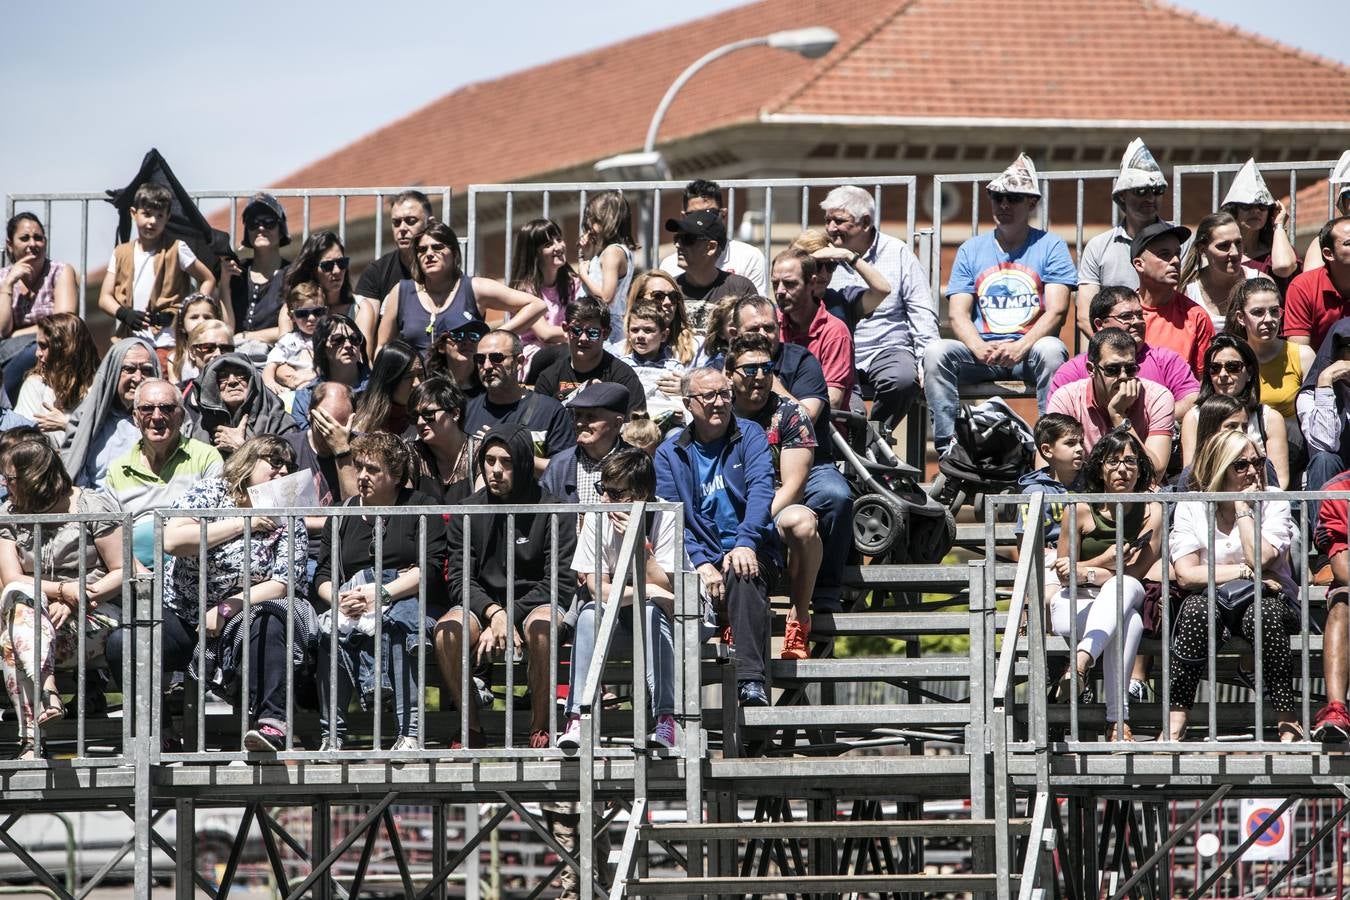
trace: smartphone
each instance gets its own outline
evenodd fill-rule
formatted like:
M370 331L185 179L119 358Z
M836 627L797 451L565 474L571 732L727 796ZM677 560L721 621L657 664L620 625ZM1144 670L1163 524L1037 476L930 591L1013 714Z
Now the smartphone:
M1127 546L1131 549L1138 550L1143 549L1150 541L1153 533L1153 529L1149 529L1133 540L1128 542Z

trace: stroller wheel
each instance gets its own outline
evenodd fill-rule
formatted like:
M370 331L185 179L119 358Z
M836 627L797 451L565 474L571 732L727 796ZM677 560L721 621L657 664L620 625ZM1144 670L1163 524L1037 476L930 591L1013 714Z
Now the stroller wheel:
M855 545L862 555L874 557L881 556L893 546L903 530L902 513L894 502L882 495L873 493L864 495L855 500L853 506L853 531Z

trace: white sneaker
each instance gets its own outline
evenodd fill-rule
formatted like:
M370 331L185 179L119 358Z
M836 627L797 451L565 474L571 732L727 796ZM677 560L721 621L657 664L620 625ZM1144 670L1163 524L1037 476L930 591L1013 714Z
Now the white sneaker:
M580 715L572 715L568 720L564 730L559 736L557 740L557 746L561 748L578 748L581 742Z
M411 736L405 735L399 737L390 749L395 752L400 751L416 751L420 750L418 739Z
M340 752L343 748L343 737L332 735L330 736L325 736L319 749L319 752L327 753L332 752Z

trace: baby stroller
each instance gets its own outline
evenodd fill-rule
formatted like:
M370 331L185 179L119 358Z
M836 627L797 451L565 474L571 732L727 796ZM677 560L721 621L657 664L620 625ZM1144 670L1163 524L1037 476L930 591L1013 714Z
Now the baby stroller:
M993 398L975 406L960 408L955 424L955 441L939 460L939 473L931 489L932 496L955 516L964 504L970 504L979 514L983 496L1017 491L1018 480L1034 466L1035 446L1032 430L1001 398Z
M877 563L939 564L954 544L956 532L953 514L927 495L920 487L922 473L897 458L875 423L852 411L834 410L832 419L840 428L831 429L831 437L845 477L854 494L852 524L855 551Z

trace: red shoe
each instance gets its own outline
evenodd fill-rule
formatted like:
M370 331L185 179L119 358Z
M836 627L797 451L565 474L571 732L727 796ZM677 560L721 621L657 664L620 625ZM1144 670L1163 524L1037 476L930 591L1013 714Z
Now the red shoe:
M1350 716L1344 703L1338 702L1328 702L1318 713L1313 723L1312 740L1324 743L1343 743L1350 739Z
M531 733L529 745L531 749L544 749L550 747L550 735L548 731L544 730L536 730Z
M791 620L786 623L784 640L780 654L781 658L787 660L804 660L808 658L809 654L806 641L810 631L810 619L805 620Z
M730 647L734 646L733 636L731 627L729 625L723 627L721 631L721 640L724 645Z
M454 750L469 749L480 749L486 747L485 737L482 731L469 730L467 743L458 739L451 740L450 749Z

